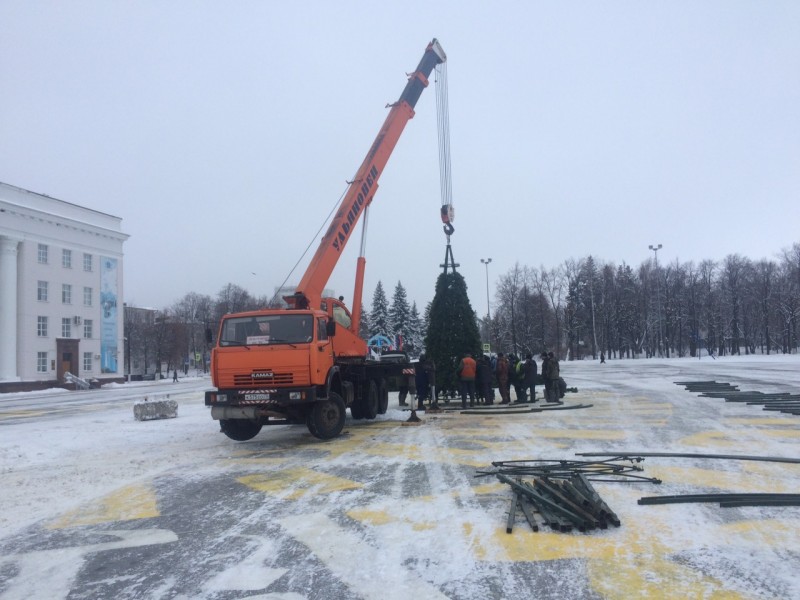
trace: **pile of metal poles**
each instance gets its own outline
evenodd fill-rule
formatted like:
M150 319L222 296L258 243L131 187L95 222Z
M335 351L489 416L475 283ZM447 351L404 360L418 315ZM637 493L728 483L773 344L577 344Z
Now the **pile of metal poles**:
M566 532L576 529L583 532L595 529L606 529L610 524L618 528L621 524L620 520L595 490L590 481L639 482L661 483L660 479L641 476L642 467L637 464L643 459L631 458L599 461L533 460L503 461L492 462L493 470L479 471L476 476L493 475L512 488L512 500L507 519L506 532L511 533L519 510L521 510L533 531L539 531L540 527L548 526L555 531Z
M727 402L738 402L750 405L760 405L766 411L772 411L796 415L800 415L800 394L784 393L786 392L766 393L758 391L740 391L737 386L726 383L722 383L714 381L683 381L674 383L684 386L688 391L698 393L701 397L722 398Z

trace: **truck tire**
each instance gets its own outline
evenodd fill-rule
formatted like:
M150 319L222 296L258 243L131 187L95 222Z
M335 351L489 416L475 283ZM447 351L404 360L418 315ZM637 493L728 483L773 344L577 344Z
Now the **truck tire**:
M260 432L262 425L245 419L224 419L220 421L220 429L229 438L236 441L246 441L253 438Z
M371 379L366 385L366 389L363 398L364 417L370 420L376 418L379 410L379 392L378 385L374 379Z
M356 420L359 420L364 418L363 404L361 399L357 399L353 401L350 407L352 418Z
M341 432L344 426L346 417L346 407L342 398L337 394L333 392L329 392L327 399L314 403L307 417L307 426L311 434L318 439L327 440L337 437Z
M385 414L388 408L388 383L386 378L380 378L378 386L378 391L379 401L378 414Z

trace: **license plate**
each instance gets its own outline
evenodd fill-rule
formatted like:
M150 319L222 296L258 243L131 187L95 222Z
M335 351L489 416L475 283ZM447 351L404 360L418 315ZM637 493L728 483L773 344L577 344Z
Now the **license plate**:
M245 394L244 397L245 400L269 400L271 396L270 393L251 393L249 394Z

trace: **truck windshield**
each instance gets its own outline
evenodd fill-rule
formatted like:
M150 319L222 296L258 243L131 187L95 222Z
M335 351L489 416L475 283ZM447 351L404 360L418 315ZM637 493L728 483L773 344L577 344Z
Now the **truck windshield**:
M223 323L219 344L221 346L295 344L312 342L313 336L313 317L308 314L288 314L286 315L276 315L249 317L233 317L226 319Z

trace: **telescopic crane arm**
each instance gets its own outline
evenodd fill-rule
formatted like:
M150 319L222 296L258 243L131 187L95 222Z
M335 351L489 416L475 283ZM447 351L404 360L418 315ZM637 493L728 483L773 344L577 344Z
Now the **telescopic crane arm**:
M446 61L446 56L438 41L434 38L428 45L416 71L409 75L407 83L398 101L394 103L371 147L337 210L333 219L294 294L284 298L291 308L319 308L323 291L359 219L371 203L378 186L378 181L407 123L414 115L414 108L423 90L428 84L428 79L435 66ZM365 260L361 255L358 265L352 311L353 321L356 328L360 318L361 290Z

